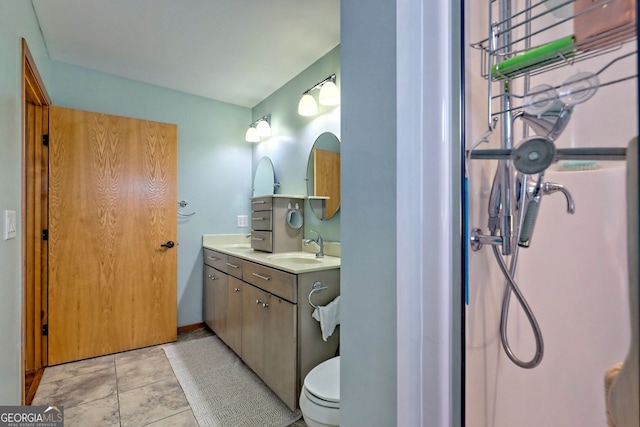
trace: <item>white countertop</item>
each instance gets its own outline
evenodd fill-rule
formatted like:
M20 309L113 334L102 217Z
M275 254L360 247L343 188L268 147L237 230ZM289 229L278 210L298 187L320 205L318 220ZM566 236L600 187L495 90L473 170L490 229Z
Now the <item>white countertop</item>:
M328 255L327 252L339 255L339 243L329 242L325 243L325 257L316 259L312 257L307 264L301 257L309 257L309 254L314 254L316 245L312 244L306 247L301 244L302 251L298 252L287 252L286 254L291 254L294 259L287 259L285 254L278 253L275 254L251 249L249 240L243 235L203 235L203 247L230 255L239 258L254 262L281 270L296 274L341 268L341 257ZM296 258L296 254L301 256Z

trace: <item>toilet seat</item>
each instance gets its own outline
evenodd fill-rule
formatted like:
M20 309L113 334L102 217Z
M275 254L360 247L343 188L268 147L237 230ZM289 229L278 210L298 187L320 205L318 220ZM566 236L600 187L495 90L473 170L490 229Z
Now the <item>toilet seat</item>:
M313 368L305 378L304 383L304 392L308 399L318 405L330 408L340 408L340 355L324 362Z

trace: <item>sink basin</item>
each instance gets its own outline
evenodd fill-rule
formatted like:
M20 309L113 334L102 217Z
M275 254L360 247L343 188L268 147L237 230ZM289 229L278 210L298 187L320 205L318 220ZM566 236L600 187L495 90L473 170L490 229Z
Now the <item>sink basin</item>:
M267 259L272 260L278 260L300 264L308 264L321 263L323 258L316 258L315 254L299 253L280 253L267 256Z

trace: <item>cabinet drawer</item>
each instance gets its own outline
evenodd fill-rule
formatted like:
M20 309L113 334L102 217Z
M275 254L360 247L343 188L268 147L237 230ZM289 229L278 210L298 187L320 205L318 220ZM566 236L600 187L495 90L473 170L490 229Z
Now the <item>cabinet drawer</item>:
M269 209L269 211L256 211L252 212L251 220L251 224L252 230L272 230L272 213Z
M272 231L258 231L254 230L251 234L251 247L256 250L264 251L268 252L272 252L273 248L272 243Z
M228 256L228 261L224 264L226 264L228 274L237 278L242 279L242 259L231 256Z
M219 271L226 272L228 271L226 263L227 263L229 259L228 255L205 248L204 249L204 263L219 270Z
M260 211L271 210L272 208L272 196L267 196L263 197L256 197L251 199L251 208L252 212L256 211Z
M297 298L297 276L289 273L247 261L243 261L243 280L279 297L291 302L295 303Z

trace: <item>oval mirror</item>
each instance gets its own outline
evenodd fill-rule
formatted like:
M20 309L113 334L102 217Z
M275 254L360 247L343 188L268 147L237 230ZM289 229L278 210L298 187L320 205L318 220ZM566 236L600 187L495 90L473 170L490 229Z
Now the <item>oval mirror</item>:
M340 142L336 135L330 132L320 134L314 143L309 156L307 168L307 192L311 208L318 218L323 220L332 218L340 208Z
M253 188L253 196L256 197L275 194L275 189L278 185L275 180L275 174L272 162L269 157L265 156L259 162L255 172Z

